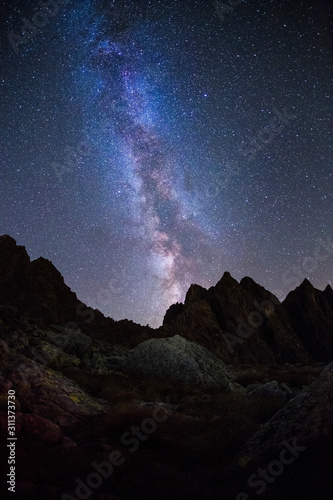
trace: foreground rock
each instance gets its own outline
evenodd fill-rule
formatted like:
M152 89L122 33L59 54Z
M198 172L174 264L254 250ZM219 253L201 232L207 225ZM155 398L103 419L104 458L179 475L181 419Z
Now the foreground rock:
M254 458L265 451L278 451L282 443L286 440L295 440L304 446L308 445L315 442L332 440L333 436L333 362L324 369L319 377L307 388L306 388L294 398L289 401L280 411L255 434L246 447L243 453Z
M222 361L216 357L206 349L195 342L191 342L184 338L177 335L173 337L161 339L151 339L143 342L128 352L125 359L122 363L123 367L130 371L147 374L153 374L165 378L170 378L187 384L196 383L218 386L222 388L232 387L236 388L236 385L231 384L232 373Z
M285 383L279 385L277 381L273 380L264 384L253 384L249 385L246 389L248 398L268 398L287 399L292 396L292 392Z
M77 422L79 418L89 415L91 416L105 413L109 407L108 403L104 400L95 398L91 396L74 382L60 373L24 357L13 355L9 357L6 371L6 375L2 375L2 381L3 387L14 387L17 399L23 411L27 413L36 415L52 421L62 426L65 426L70 423Z
M4 234L0 239L0 317L14 321L18 319L34 323L43 329L58 328L58 335L53 334L53 344L57 346L67 343L67 337L78 331L87 336L118 346L132 347L150 338L181 336L201 345L229 364L306 364L316 361L330 361L333 355L333 290L329 287L322 293L307 282L290 294L282 305L275 296L248 277L243 278L239 283L226 272L218 283L207 290L199 285L191 285L187 293L184 304L173 304L166 313L163 327L156 330L136 324L127 320L117 321L104 317L101 312L88 307L79 301L75 293L65 284L64 279L50 261L41 257L31 262L24 246L17 245L14 239ZM73 355L79 344L85 358L90 340L80 336L72 347L67 344L67 353Z
M331 472L333 465L333 363L330 363L312 384L292 399L253 435L238 456L237 464L229 470L229 475L224 480L232 484L232 479L236 477L233 494L229 497L235 499L238 491L241 499L251 499L256 493L263 499L279 500L283 498L289 500L297 498L308 499L320 498L322 500L332 498L333 490L333 478Z
M258 497L267 500L332 499L330 488L333 468L332 417L332 364L313 382L322 365L313 366L313 359L321 360L331 356L330 310L332 303L332 288L319 293L307 281L282 305L273 295L247 277L239 283L226 273L216 286L207 290L197 285L190 287L184 304L177 304L168 309L162 329L154 330L126 320L118 322L86 307L65 284L61 275L49 261L41 258L31 262L23 246L19 248L11 237L0 237L0 424L5 450L8 412L7 391L12 388L16 393L17 479L18 499L54 499L83 497L76 494L78 477L84 482L97 468L91 464L108 461L111 453L120 449L126 461L90 495L85 490L85 496L102 500L149 500L177 498L184 500L248 500ZM0 457L0 470L8 470L5 454Z

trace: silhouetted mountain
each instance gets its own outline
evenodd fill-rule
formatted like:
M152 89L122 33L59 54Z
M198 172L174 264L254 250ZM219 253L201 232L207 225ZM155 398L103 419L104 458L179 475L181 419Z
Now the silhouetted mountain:
M307 350L315 360L328 361L333 359L333 289L328 285L324 291L316 290L309 281L305 279L300 286L288 294L283 303L293 329L301 340Z
M64 327L68 332L79 327L84 332L94 337L109 340L114 343L129 344L137 343L146 338L150 337L153 330L148 327L144 327L127 320L115 321L111 318L106 318L100 311L89 308L79 300L76 295L65 283L63 277L50 261L42 257L31 262L24 246L18 246L13 238L4 234L0 239L0 304L17 308L19 316L44 327L53 324Z
M291 322L283 306L275 296L248 277L242 279L239 284L227 271L216 285L207 290L197 285L191 285L186 296L185 303L171 306L164 317L163 328L169 335L177 333L193 341L199 342L226 362L233 364L250 363L269 364L298 363L308 363L312 357L312 352L306 350L300 338L293 329ZM317 356L318 361L323 359Z
M156 330L125 320L116 321L86 307L64 282L63 278L50 261L40 258L31 262L24 247L5 234L0 240L0 447L6 451L8 444L8 391L16 397L9 402L16 415L15 498L29 500L92 498L99 500L154 500L158 499L207 500L244 498L253 496L248 479L270 464L266 490L260 495L263 500L331 498L333 449L332 403L333 365L315 364L313 360L327 360L331 354L332 330L332 290L329 286L322 293L306 281L281 303L269 292L247 277L239 283L226 272L216 285L208 290L198 285L190 285L184 304L173 304L166 313L163 326ZM7 453L0 455L0 470L8 472ZM280 469L286 467L274 488L269 488ZM288 453L287 461L277 462Z
M58 325L69 331L76 328L94 338L103 339L115 344L133 346L148 338L179 335L200 344L229 364L256 363L262 364L307 363L311 361L327 361L333 359L333 290L329 286L322 292L316 289L306 280L281 303L275 296L248 277L243 278L239 284L227 271L218 283L208 290L198 285L191 285L186 295L185 304L172 304L165 315L162 327L156 330L136 324L129 320L116 321L106 317L99 311L87 307L65 283L61 275L51 262L41 257L31 262L25 248L17 245L14 239L4 234L0 239L0 305L17 308L20 317L33 321L40 326Z

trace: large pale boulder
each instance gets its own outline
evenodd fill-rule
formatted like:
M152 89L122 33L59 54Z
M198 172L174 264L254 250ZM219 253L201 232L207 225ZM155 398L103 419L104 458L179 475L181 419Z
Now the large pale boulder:
M219 386L227 388L232 387L231 380L233 376L231 372L225 364L202 346L194 342L192 342L176 334L175 336L167 338L154 338L143 342L128 352L123 363L124 367L131 371L149 374L154 374L161 377L165 377L177 380L186 384L197 383Z

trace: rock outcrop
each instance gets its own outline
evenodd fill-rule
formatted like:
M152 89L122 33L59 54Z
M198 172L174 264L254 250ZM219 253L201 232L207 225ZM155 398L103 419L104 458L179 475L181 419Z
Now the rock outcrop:
M149 500L174 498L183 500L248 499L259 492L249 486L249 477L268 467L271 476L260 495L264 500L330 498L333 441L332 410L332 363L318 377L324 361L332 357L332 318L333 290L329 287L322 293L306 281L281 303L269 292L247 277L239 283L226 272L217 285L208 290L198 285L190 286L184 304L173 304L166 313L163 327L156 330L125 320L118 322L86 307L70 289L52 263L42 258L31 262L24 248L7 235L0 238L0 424L2 445L5 450L8 421L8 390L15 391L16 431L18 442L16 462L17 498L30 500L89 497L99 500L141 498ZM277 461L286 446L298 453L294 465L286 466L281 473ZM125 460L107 477L108 462L114 453ZM4 453L0 457L0 470L8 470L7 458Z
M136 373L141 373L157 375L161 377L176 380L186 384L194 383L200 383L206 385L218 386L222 389L237 389L236 385L230 383L233 377L232 373L223 362L206 349L195 342L191 342L184 338L177 335L173 337L158 339L151 339L143 342L128 352L123 362L123 368Z
M319 440L324 441L333 439L333 363L329 363L323 370L319 377L309 386L292 399L265 424L259 430L249 441L242 453L254 457L264 453L265 450L271 452L280 448L282 441L295 439L300 444L307 446Z
M41 257L31 263L25 247L17 246L15 240L5 235L0 237L0 304L16 307L21 315L44 324L56 323L63 324L75 320L77 315L76 310L80 303L75 295L65 283L61 275L51 262Z
M237 457L237 464L230 469L230 477L238 476L238 485L234 491L239 493L243 490L251 499L254 493L260 494L260 498L275 500L282 498L289 500L296 498L309 499L318 498L327 499L332 497L333 491L333 479L331 473L333 461L333 362L324 369L319 377L308 387L292 399L252 436Z
M314 359L320 361L329 361L333 359L333 291L329 284L324 291L316 290L308 280L304 280L302 284L293 291L289 293L283 303L285 309L289 318L291 326L306 348L311 354Z
M60 326L66 335L79 328L83 333L115 343L130 345L134 345L142 339L151 336L152 328L144 327L127 320L117 322L110 318L106 318L100 311L91 309L78 300L77 296L65 283L61 274L50 261L41 257L31 262L25 248L17 245L14 239L7 235L2 235L0 239L0 314L13 317L18 316L27 321L31 320L43 328L52 325Z
M286 298L282 305L274 295L247 277L242 279L239 284L227 271L218 283L208 290L198 285L190 285L184 304L178 303L171 306L165 314L163 326L156 330L136 324L127 320L117 321L104 317L102 313L87 307L65 283L61 275L51 262L41 257L31 262L24 247L16 245L15 240L8 235L0 236L0 314L12 319L19 318L33 322L42 328L49 327L61 329L64 339L73 332L81 331L84 335L129 348L154 337L161 338L179 336L201 345L225 362L231 364L259 364L308 363L312 360L328 362L333 356L333 290L329 287L322 293L306 281Z
M272 364L291 363L307 363L312 358L293 329L288 316L282 305L276 297L248 277L243 279L238 283L229 273L225 273L219 282L208 290L196 285L191 285L186 297L184 306L177 305L177 315L175 308L170 308L165 317L164 324L162 330L170 335L177 334L199 343L228 363L236 364L247 363Z
M249 398L267 398L288 399L292 396L292 392L286 384L279 384L274 380L263 384L250 384L246 389L248 399Z

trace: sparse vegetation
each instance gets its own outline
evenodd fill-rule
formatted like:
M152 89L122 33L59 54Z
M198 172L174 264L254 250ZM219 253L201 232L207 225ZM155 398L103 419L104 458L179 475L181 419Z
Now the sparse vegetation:
M78 368L69 368L64 370L65 376L72 379L81 386L87 389L94 395L107 400L114 404L120 404L127 401L138 400L151 401L159 399L164 399L168 396L172 399L178 400L180 394L187 392L187 386L154 376L146 375L129 375L119 372L114 372L103 374Z
M270 368L261 366L257 368L249 368L239 372L234 381L245 387L251 384L268 382L275 379L279 384L284 383L292 387L301 389L302 387L310 385L321 372L321 368L311 366L307 366L288 369L282 368Z
M4 281L5 301L21 307L3 306L0 322L0 356L2 363L0 407L0 423L3 434L8 431L7 388L12 387L16 393L15 409L17 413L17 488L22 498L31 500L88 497L93 499L152 500L180 499L185 500L235 500L257 467L267 467L267 460L277 460L283 441L298 439L307 449L297 462L298 477L292 465L274 485L276 494L271 497L272 487L263 498L294 500L295 482L300 492L297 498L329 498L324 493L332 467L331 419L330 394L332 386L332 372L325 371L324 376L298 396L303 387L309 386L319 374L328 354L309 357L289 328L284 329L287 316L276 314L262 330L250 336L231 353L221 335L236 318L245 317L254 303L261 304L266 292L248 278L240 285L227 274L211 292L209 301L193 301L189 295L185 321L155 330L124 320L117 322L94 310L94 322L86 322L78 313L82 305L51 264L39 259L33 265L22 248L8 240L8 262L17 253L17 262L27 262L22 268L13 267L14 277L11 288ZM114 451L126 459L108 475L105 463ZM327 313L319 294L313 314L326 319ZM273 341L279 341L290 348L278 354ZM4 454L0 458L0 468L9 470ZM95 491L86 490L82 483L97 484ZM133 347L152 337L142 350ZM323 337L333 329L323 323ZM94 463L105 465L98 474ZM305 366L312 358L319 365ZM65 324L76 322L72 332ZM158 337L175 337L162 343ZM202 352L203 347L211 351L209 356ZM205 383L189 384L194 379ZM310 482L301 489L307 476ZM78 479L82 482L77 495ZM317 342L318 336L315 331L312 335ZM23 293L18 304L18 292ZM164 413L165 419L156 417Z
M152 418L153 409L147 406L139 406L142 401L155 401L168 402L178 405L177 410L172 411L166 422L159 424L156 432L150 437L148 446L168 451L171 455L181 454L189 457L198 454L205 460L217 453L222 462L227 462L234 453L257 428L283 406L287 402L271 398L256 398L248 400L239 392L227 392L199 385L186 385L152 376L132 376L117 372L106 374L101 374L75 368L65 370L65 375L74 380L81 386L86 388L94 395L108 400L113 405L105 419L107 434L113 443L119 441L121 435L132 426L138 425L146 418Z

